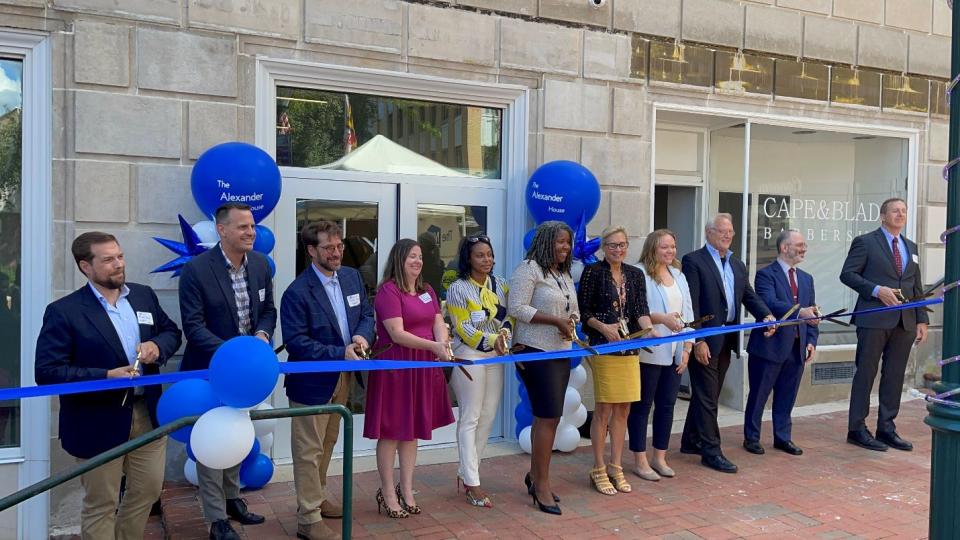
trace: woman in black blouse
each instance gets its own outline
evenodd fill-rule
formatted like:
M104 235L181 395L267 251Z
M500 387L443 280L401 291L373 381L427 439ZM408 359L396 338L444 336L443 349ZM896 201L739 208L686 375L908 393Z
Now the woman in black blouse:
M601 232L604 260L586 268L581 277L578 298L585 330L592 345L619 341L630 334L652 326L646 299L645 280L640 270L623 262L629 245L624 227L610 227ZM625 439L626 425L631 403L640 399L640 381L638 351L632 350L593 357L588 361L592 371L596 404L591 425L591 438L595 462L589 476L596 490L606 495L614 495L618 492L629 492L633 489L624 477L621 462ZM609 430L611 444L611 458L605 465L605 441Z

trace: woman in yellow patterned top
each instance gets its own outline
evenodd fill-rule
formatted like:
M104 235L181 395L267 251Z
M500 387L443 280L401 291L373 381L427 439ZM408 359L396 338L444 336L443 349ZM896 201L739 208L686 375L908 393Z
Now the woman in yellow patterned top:
M506 316L508 287L505 281L493 275L494 255L490 239L482 234L463 238L459 247L458 269L459 279L452 283L447 290L446 306L454 327L454 354L457 358L480 359L504 354L509 346L512 323ZM480 487L479 462L486 445L499 405L503 384L503 364L464 366L471 376L471 380L459 369L453 370L450 381L458 398L459 408L459 421L457 431L459 456L458 485L463 482L468 502L474 506L492 508L491 500Z

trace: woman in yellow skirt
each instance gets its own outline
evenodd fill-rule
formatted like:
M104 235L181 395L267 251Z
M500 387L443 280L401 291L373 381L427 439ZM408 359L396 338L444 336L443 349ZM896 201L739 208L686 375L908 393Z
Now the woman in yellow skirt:
M641 270L624 263L629 245L626 230L622 227L609 227L601 233L603 260L584 269L579 286L578 301L585 330L591 345L595 345L619 341L630 334L652 326L646 299L645 280ZM593 376L596 403L591 426L591 438L594 456L594 467L590 472L590 479L597 491L606 495L615 495L618 491L626 493L633 490L624 477L621 460L624 447L627 422L631 403L640 400L640 379L638 351L631 350L613 354L590 357L589 362ZM609 462L605 462L606 437L609 431L610 436L611 456Z

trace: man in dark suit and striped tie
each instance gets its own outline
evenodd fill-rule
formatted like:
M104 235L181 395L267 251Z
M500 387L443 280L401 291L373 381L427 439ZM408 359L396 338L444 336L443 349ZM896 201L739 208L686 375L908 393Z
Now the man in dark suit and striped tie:
M888 447L906 451L912 450L912 444L896 434L894 420L898 414L906 367L912 345L923 342L927 336L928 317L924 307L856 316L851 321L857 326L856 372L852 383L847 442L875 451L886 451ZM907 207L904 199L892 198L883 202L880 210L881 228L854 238L840 275L840 280L859 294L855 310L900 305L907 298L922 296L922 278L917 247L901 234L906 223ZM869 412L870 396L882 356L882 363L879 392L879 406L876 439L866 428L865 420Z

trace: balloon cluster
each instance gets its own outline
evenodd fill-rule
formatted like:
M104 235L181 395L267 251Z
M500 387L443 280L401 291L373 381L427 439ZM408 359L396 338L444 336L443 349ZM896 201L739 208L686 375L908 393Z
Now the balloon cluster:
M255 222L259 223L274 209L280 198L282 181L279 169L274 160L265 152L256 146L239 142L229 142L217 145L205 151L199 158L193 168L191 176L191 189L195 202L204 215L212 218L217 208L229 202L240 202L250 205ZM183 242L160 238L154 239L175 253L178 257L154 269L153 273L171 271L174 277L179 276L184 265L193 257L214 246L219 240L216 225L212 220L199 221L191 227L182 216L178 216ZM275 274L275 263L269 255L275 247L275 238L273 232L265 226L257 224L253 249L266 255L271 272Z
M594 175L585 167L572 161L559 160L543 164L531 175L526 188L526 201L528 209L537 224L550 220L563 221L575 231L573 242L573 258L571 272L576 287L585 265L597 262L595 255L600 246L600 238L588 239L586 232L587 223L595 216L599 208L601 193L599 184ZM554 449L566 452L576 450L580 440L578 428L586 422L588 412L582 402L579 390L586 381L586 372L579 357L571 360L571 373L564 401L563 415L554 440ZM515 410L516 432L521 448L527 453L531 452L531 427L533 415L526 389L521 380L519 392L520 401ZM524 235L524 249L528 251L536 232L536 227ZM585 341L579 322L575 331Z
M190 379L177 382L164 391L157 406L157 419L160 424L166 424L188 416L201 416L195 424L175 431L169 436L186 444L187 460L184 466L184 475L192 484L197 485L196 463L214 469L227 469L240 464L240 482L246 488L257 489L267 484L273 473L273 462L267 454L272 446L276 419L251 421L249 409L265 410L271 408L265 401L272 393L279 377L279 362L270 345L253 336L240 336L225 341L213 355L209 369L209 380Z

